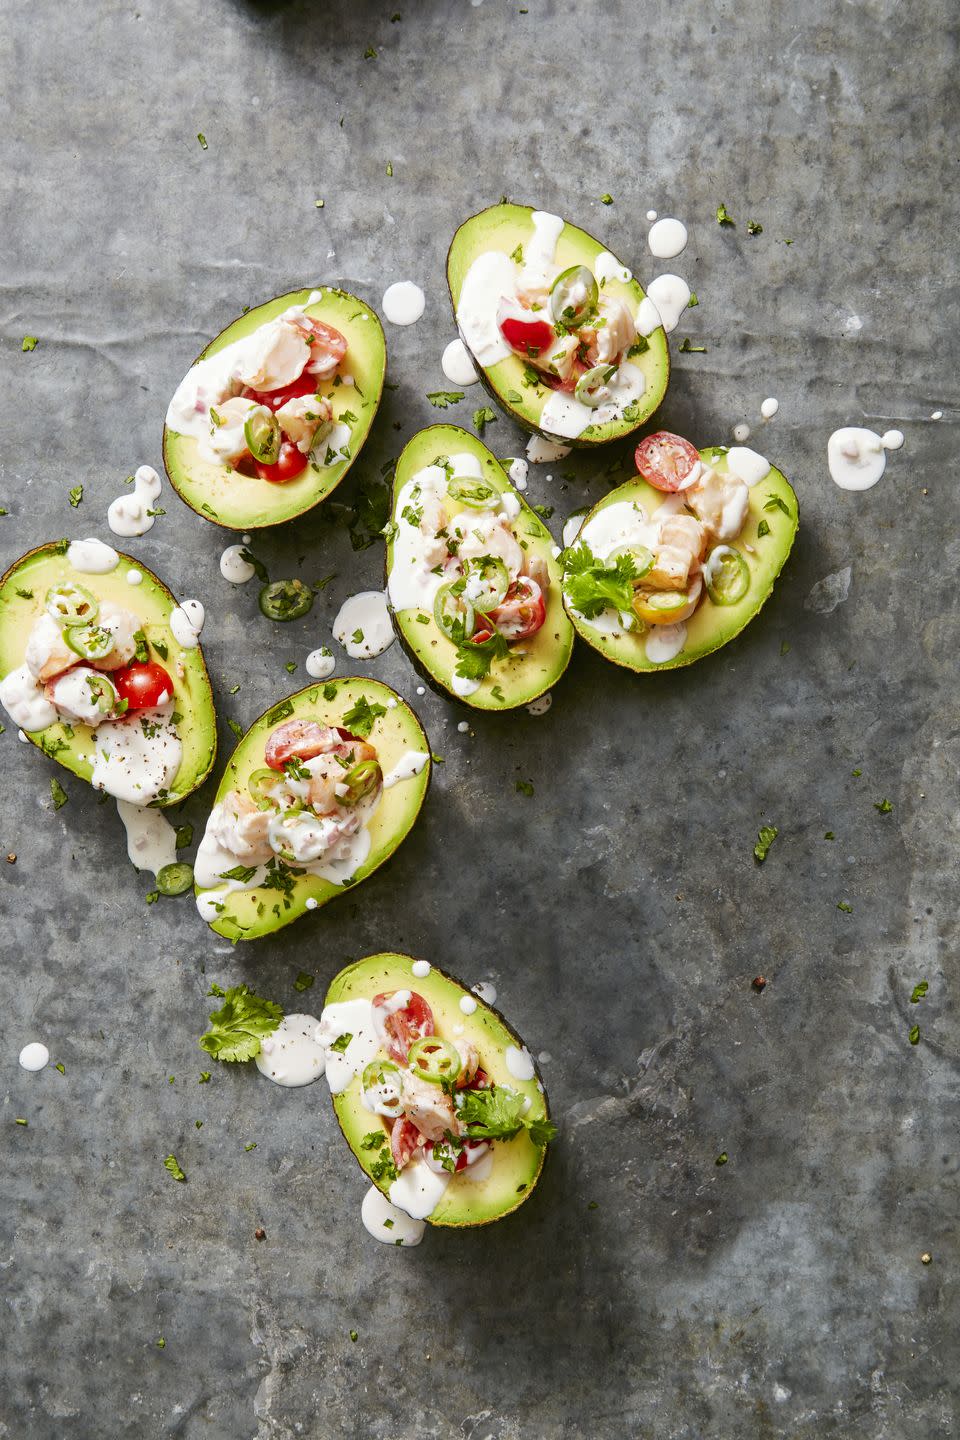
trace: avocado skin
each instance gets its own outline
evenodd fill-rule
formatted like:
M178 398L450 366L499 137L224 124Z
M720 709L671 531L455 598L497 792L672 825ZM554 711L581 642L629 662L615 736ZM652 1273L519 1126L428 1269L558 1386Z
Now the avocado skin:
M660 326L647 337L649 350L630 361L644 371L648 384L640 399L637 420L612 422L600 427L601 434L575 437L557 437L539 427L538 417L551 391L546 388L535 404L522 382L523 362L516 355L487 368L474 361L481 383L498 407L527 431L574 448L591 449L627 437L646 424L662 402L668 388L670 373L670 352L666 334ZM485 249L501 249L508 254L532 234L531 216L535 207L512 202L501 202L466 219L454 234L447 255L447 282L455 321L462 283L474 258ZM568 243L570 250L560 263L589 265L606 246L584 230L565 222L558 249ZM623 298L631 295L635 312L646 293L635 279L626 284L608 280L605 293ZM509 238L492 245L483 243L483 233L500 228ZM520 407L505 398L507 389L523 396ZM505 382L501 388L489 372L496 369Z
M755 555L743 555L751 570L751 586L743 600L731 607L714 606L706 594L688 623L688 641L681 653L671 661L656 665L645 658L644 637L624 632L621 636L603 635L571 614L566 598L564 602L580 637L608 661L641 674L683 668L713 653L737 637L764 606L789 556L799 528L799 502L791 484L775 466L766 477L751 488L749 513L740 536L730 544L742 551L744 541L754 547ZM625 498L660 502L664 496L638 476L609 492L585 517L584 526L602 509ZM708 447L699 451L701 461L715 469L726 472L726 447ZM776 506L765 509L769 495L777 495L790 510L789 516ZM758 538L756 529L761 519L768 524L770 533ZM759 571L763 577L763 590L755 589L754 579Z
M514 526L525 525L522 537L547 561L551 579L546 622L539 633L525 646L543 658L538 676L531 685L517 690L503 672L504 664L511 665L519 681L529 661L495 662L489 677L472 696L459 696L452 687L455 652L452 645L441 635L430 613L426 627L413 618L406 622L390 607L393 628L419 676L444 700L452 700L472 710L507 711L530 703L557 684L566 669L573 649L573 629L562 604L560 582L562 572L552 553L555 542L551 532L511 484L507 474L486 445L470 432L454 425L440 424L423 429L411 438L398 458L393 485L391 519L398 524L398 499L405 483L438 456L469 451L481 461L485 476L503 492L513 493L522 506ZM414 641L426 647L427 641L452 663L439 662L433 669ZM389 539L385 551L385 583L389 583L394 541ZM493 685L499 685L506 699L501 704L492 694ZM551 665L546 658L555 650Z
M450 1018L463 1027L463 1037L476 1043L482 1066L493 1081L530 1095L534 1115L549 1119L548 1102L538 1067L531 1082L518 1082L507 1070L502 1057L508 1043L522 1049L523 1042L498 1010L476 997L452 976L434 964L426 978L412 975L413 956L386 951L357 961L334 976L325 998L325 1006L344 999L372 998L375 994L395 989L411 989L422 995L438 1015L442 1008L447 1022L437 1027L444 1039L450 1035ZM475 1228L498 1220L518 1209L531 1194L542 1173L548 1147L535 1147L524 1134L510 1141L494 1143L494 1171L489 1180L478 1185L466 1180L455 1190L455 1181L427 1223L440 1227ZM343 1135L367 1179L389 1197L389 1182L375 1180L367 1166L379 1153L361 1149L362 1137L383 1124L382 1118L367 1111L359 1101L360 1077L356 1077L342 1094L331 1099ZM468 993L478 1005L472 1016L459 1011L459 998ZM494 1052L490 1040L500 1031L500 1052Z
M14 562L0 580L0 675L5 675L22 663L30 628L42 610L46 589L66 578L77 580L101 599L108 598L143 617L148 642L159 638L169 651L166 661L150 644L151 656L165 667L173 680L176 706L186 721L178 728L184 753L168 799L152 803L155 809L179 803L202 785L213 767L217 752L216 719L212 690L201 647L182 649L174 638L167 620L178 602L165 585L143 562L118 551L119 563L111 573L90 575L75 571L67 560L62 540L35 547ZM60 721L38 732L23 732L43 753L89 784L92 772L92 730L77 723L71 738ZM128 585L125 576L129 570L138 570L144 578L138 586ZM178 678L173 667L174 656L184 662L185 675ZM34 590L34 597L26 600L15 594L18 588ZM154 618L148 618L146 601L157 600ZM197 723L187 724L191 716L197 716Z
M255 769L265 766L264 748L268 735L289 719L316 719L334 726L339 724L362 695L371 703L385 705L387 713L376 720L369 739L377 748L384 774L411 748L431 754L428 739L416 714L394 690L382 682L362 677L348 676L321 680L276 701L249 726L228 762L213 804L217 804ZM209 927L232 941L257 939L272 933L305 914L307 898L316 899L318 909L341 894L350 893L391 856L411 830L422 808L432 776L432 758L420 774L385 791L371 822L372 850L350 886L338 885L311 874L293 876L288 908L279 892L262 887L225 896L225 909ZM326 701L323 690L335 687L336 697ZM263 904L262 915L256 915L257 904ZM196 886L195 894L210 893ZM388 706L390 699L398 702L393 709Z
M349 341L345 363L358 383L351 387L323 381L320 392L332 398L336 417L346 409L357 415L357 423L351 423L350 459L330 467L330 473L317 474L310 464L299 477L281 485L224 472L227 467L210 465L196 457L196 442L164 426L162 448L167 478L182 500L204 519L228 531L261 529L297 518L329 496L354 464L370 431L381 401L386 370L386 340L377 312L358 297L334 287L319 287L323 300L306 307L310 289L289 292L265 302L232 321L204 349L194 362L213 354L272 319L294 304L304 305L308 314L339 329Z

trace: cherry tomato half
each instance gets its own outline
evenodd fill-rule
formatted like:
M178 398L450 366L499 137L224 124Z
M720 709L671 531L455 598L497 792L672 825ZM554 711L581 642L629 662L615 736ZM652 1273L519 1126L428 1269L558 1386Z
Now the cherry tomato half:
M299 476L308 465L308 456L302 453L294 443L285 439L281 445L278 461L272 465L264 464L258 461L254 461L257 474L261 479L275 483L285 483Z
M266 743L264 758L267 766L280 772L290 759L307 760L334 749L337 743L337 732L334 728L321 725L314 721L292 720L282 725L270 735Z
M316 393L317 379L305 370L298 379L283 388L269 391L258 391L246 386L242 393L244 397L252 400L274 411L291 399Z
M510 587L502 603L489 612L489 618L509 642L528 638L539 630L545 622L546 607L540 586L529 577L521 576Z
M635 463L640 474L652 487L665 492L676 492L700 459L697 449L684 438L670 432L662 431L650 435L640 442L635 451Z
M397 992L385 992L374 997L372 1003L374 1024L378 1037L392 1058L399 1063L405 1064L410 1046L417 1040L433 1034L434 1026L432 1011L428 1003L417 992L409 992L410 998L405 1006L394 1010L389 1002Z
M401 1171L412 1158L417 1149L422 1143L422 1137L412 1122L404 1116L400 1116L394 1121L391 1131L390 1141L392 1157L397 1170Z
M541 319L533 312L529 312L529 318L516 312L498 315L498 326L503 337L514 350L523 356L536 357L556 343L557 336L553 326L545 320Z
M112 673L111 678L122 701L126 699L129 710L150 709L166 703L173 698L174 686L168 672L159 664L154 662L142 663L135 662Z

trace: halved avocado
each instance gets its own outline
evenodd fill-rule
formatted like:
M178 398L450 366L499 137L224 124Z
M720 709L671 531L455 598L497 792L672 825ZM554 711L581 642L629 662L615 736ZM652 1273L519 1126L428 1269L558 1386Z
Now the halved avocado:
M250 940L269 934L296 920L308 909L317 908L360 883L390 857L412 828L427 792L432 763L429 759L421 773L387 788L369 822L372 843L368 858L345 883L335 883L278 862L276 869L283 888L258 887L250 890L237 890L223 896L221 909L211 924L212 930L233 940ZM385 775L410 751L431 753L427 737L416 715L389 686L371 679L350 677L315 683L277 703L255 720L234 751L219 785L214 803L219 803L230 789L245 789L253 771L265 767L265 744L276 727L291 719L316 720L325 725L342 726L356 703L366 700L371 707L384 707L369 733L369 742L376 747L381 767ZM196 886L196 895L215 895L217 888Z
M182 749L181 764L168 792L153 804L159 808L177 803L196 790L210 773L216 754L216 719L210 683L201 649L181 647L171 631L169 618L178 603L167 588L143 563L120 552L117 566L105 575L76 571L67 558L67 541L56 541L35 548L17 560L0 580L0 677L22 665L32 626L44 611L44 598L49 589L67 580L82 585L102 602L109 601L140 616L152 659L163 665L173 681L175 711L184 718L176 726ZM89 784L92 777L96 730L77 721L68 726L58 721L40 731L28 732L28 739L49 756ZM142 580L134 585L126 579L130 571L140 572Z
M772 466L767 476L750 489L749 509L740 534L730 545L740 553L749 570L750 583L741 601L728 605L716 605L706 592L686 625L687 635L683 648L674 659L656 664L647 658L645 647L646 634L621 630L604 634L567 607L579 635L608 659L621 666L643 673L684 667L720 648L738 635L766 602L791 550L799 525L798 499L791 486L781 472ZM597 513L622 500L636 501L647 514L658 507L667 497L638 476L608 493L585 517L584 528ZM720 473L727 473L726 447L709 447L698 452L702 461Z
M433 1013L436 1034L445 1039L471 1041L478 1051L481 1066L493 1084L508 1086L529 1099L528 1119L548 1119L547 1098L537 1071L531 1081L516 1080L505 1062L508 1048L523 1049L522 1042L499 1012L475 996L445 972L433 966L425 977L414 975L412 956L389 952L368 956L342 970L331 982L324 1004L372 998L378 993L412 988L428 1002ZM489 1178L479 1182L454 1175L428 1224L452 1227L478 1226L496 1221L515 1210L530 1196L543 1168L546 1147L534 1145L525 1130L511 1140L493 1143L494 1162ZM364 1173L383 1194L389 1196L390 1181L373 1177L372 1168L382 1149L363 1148L364 1138L385 1128L383 1119L366 1108L362 1101L362 1078L358 1074L342 1092L331 1097L342 1132ZM477 1002L475 1011L467 1016L460 1008L460 1000L466 995Z
M455 319L463 285L470 267L479 255L492 249L510 255L529 242L534 232L531 218L534 207L504 202L490 207L467 219L455 233L447 257L447 278ZM667 389L670 370L669 346L663 327L656 328L647 338L647 350L630 358L630 363L643 371L646 388L629 416L600 425L591 425L576 438L560 437L566 445L588 448L624 438L643 425L658 408ZM513 354L488 367L478 366L482 383L500 407L528 430L555 439L541 424L542 410L552 392L546 385L533 383L534 372L519 355ZM597 259L607 248L583 229L566 222L556 247L555 260L562 269L582 263L593 272ZM623 300L635 317L646 294L636 279L626 282L607 278L601 293Z
M228 325L196 359L209 357L276 317L293 305L303 305L306 314L333 326L345 336L349 345L344 363L355 384L345 385L337 378L319 383L319 392L331 400L335 420L350 426L349 454L330 465L317 466L313 461L296 479L280 484L242 475L227 465L214 465L199 457L197 440L164 427L163 453L167 476L182 499L204 518L229 530L252 530L281 523L299 516L329 496L354 463L367 436L380 403L386 368L386 345L380 319L366 303L347 292L328 287L321 289L321 300L306 306L311 290L289 292L252 309Z
M513 486L495 457L478 438L457 426L440 424L418 432L406 445L396 465L391 518L395 526L405 525L398 502L404 486L415 475L440 457L468 453L480 461L484 479L518 500L522 510L512 525L523 547L546 562L550 576L544 625L532 638L517 645L509 658L495 661L476 693L460 697L452 687L457 658L456 646L438 629L432 612L411 609L392 613L394 628L422 676L446 698L453 697L478 710L504 711L525 705L555 685L567 667L573 647L573 629L563 607L561 589L562 570L554 554L556 544L548 529ZM388 583L394 560L394 542L392 529L386 547L386 575Z

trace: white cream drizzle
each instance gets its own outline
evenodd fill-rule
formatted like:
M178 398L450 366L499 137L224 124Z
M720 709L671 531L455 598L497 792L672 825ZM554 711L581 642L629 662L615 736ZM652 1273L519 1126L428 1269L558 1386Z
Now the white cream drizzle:
M293 1013L284 1016L275 1030L261 1041L261 1051L254 1059L259 1072L274 1083L286 1088L297 1088L311 1083L324 1075L327 1058L326 1046L319 1037L321 1032L320 1022L310 1014Z
M553 698L552 693L548 692L538 697L537 697L526 706L527 712L532 716L539 717L547 713L553 702Z
M411 966L411 973L417 978L425 978L431 973L432 967L430 963L424 960L414 960Z
M156 876L164 866L177 862L176 832L161 810L154 808L146 808L118 798L117 809L126 832L128 858L138 870L149 870Z
M423 290L411 281L400 281L390 285L383 294L381 307L385 318L391 323L398 326L408 326L417 322L423 314L425 307L425 296Z
M330 1004L322 1012L316 1038L327 1049L326 1076L331 1094L340 1094L375 1056L381 1045L374 1024L372 1003L364 998ZM332 1049L333 1043L348 1034L352 1037L344 1050Z
M361 1219L365 1229L378 1242L395 1246L410 1247L420 1244L426 1227L424 1220L415 1220L397 1207L375 1186L371 1186L366 1193L361 1205Z
M41 1071L49 1062L50 1057L48 1048L41 1042L30 1042L22 1048L19 1054L19 1064L24 1070L35 1073Z
M682 651L687 637L687 626L683 621L672 624L652 626L645 637L645 654L652 663L661 664L671 661Z
M682 278L673 274L665 274L655 278L647 287L647 297L654 305L664 329L668 334L675 329L681 316L688 306L691 294L689 287Z
M762 455L748 447L734 446L727 451L727 469L740 479L750 488L766 478L771 469L770 462Z
M255 567L244 557L243 552L246 546L239 544L232 544L225 548L220 557L219 566L220 572L223 578L232 584L239 585L247 583L255 574Z
M170 619L170 628L176 641L185 649L193 649L197 647L205 619L205 611L201 601L194 599L187 599L173 609Z
M452 1177L447 1171L436 1172L429 1167L424 1159L419 1155L402 1169L397 1179L392 1182L389 1189L389 1199L392 1204L415 1220L424 1220L434 1212L444 1195Z
M135 473L133 491L127 490L111 502L108 508L107 517L110 530L119 536L126 537L140 536L150 530L155 522L155 515L148 513L161 493L162 485L158 473L149 465L141 465Z
M316 679L326 679L334 672L336 663L335 658L326 646L310 651L305 663L305 668L310 677Z
M886 450L902 447L904 437L900 431L888 431L882 437L867 429L859 427L842 427L830 436L827 449L828 466L831 477L840 488L851 491L861 491L873 487L883 475L886 463Z
M119 564L119 555L115 549L94 537L89 537L85 539L72 541L68 547L66 557L69 564L80 573L103 574L111 572Z
M35 733L54 723L58 718L58 711L46 697L42 684L33 676L25 663L6 674L0 684L0 702L13 723L25 732Z
M512 1077L520 1081L529 1081L534 1079L535 1073L535 1066L529 1050L525 1047L519 1048L510 1044L506 1049L504 1057L506 1067Z
M448 343L443 352L441 360L441 368L445 378L455 385L469 386L479 381L479 375L471 357L462 339L458 337Z
M671 259L681 254L687 245L688 233L684 224L677 219L665 217L655 222L648 233L648 247L654 256L661 259Z
M333 636L351 658L369 659L381 654L393 644L395 635L387 606L387 597L384 591L362 591L344 601L333 623Z
M532 435L526 444L526 455L529 462L534 464L549 463L566 457L570 452L570 447L556 442L539 435Z
M389 789L401 781L413 778L421 773L429 761L430 757L428 752L407 751L390 771L383 776L383 789Z
M607 281L617 281L624 284L629 283L633 276L632 271L608 250L602 250L594 262L594 275L599 285L603 286Z
M141 584L143 580L143 574L139 569L132 568L127 571L126 579L128 584L132 586L137 586Z
M522 458L513 458L507 472L512 483L516 489L522 492L526 490L528 485L529 463Z
M159 797L161 790L169 790L180 766L182 746L171 719L174 707L171 703L101 724L96 732L93 769L90 782L95 789L106 791L117 799L141 808Z
M762 401L760 409L761 417L765 420L771 419L778 413L779 407L779 401L774 397L768 397Z

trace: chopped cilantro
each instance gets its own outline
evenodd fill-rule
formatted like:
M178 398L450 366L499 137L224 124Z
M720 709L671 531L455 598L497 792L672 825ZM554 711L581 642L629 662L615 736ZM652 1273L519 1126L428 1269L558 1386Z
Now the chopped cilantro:
M849 903L842 901L837 903L837 909L845 913L852 913L852 907Z
M910 1028L908 1037L910 1045L916 1045L919 1043L920 1035L920 1027L915 1024Z
M608 193L605 193L599 197L601 202L606 205L610 205L613 203L613 199L612 195Z
M515 784L516 791L523 794L528 797L532 797L535 793L532 781L526 780L518 779Z
M165 1167L176 1181L183 1182L187 1179L185 1173L180 1166L175 1156L171 1153L164 1159L163 1163Z
M770 526L767 520L762 517L758 523L757 532L757 537L762 538L770 534Z
M145 903L148 905L152 905L158 903L160 896L160 892L157 888L145 894Z
M301 970L294 981L293 986L295 990L302 993L314 985L315 976L307 972Z
M770 493L763 507L765 511L771 511L777 508L789 517L791 512L784 500L779 496Z
M791 647L787 641L783 640L780 646L780 656L782 657L789 653Z
M852 777L858 778L862 776L862 769L857 768L851 771Z
M57 1062L54 1067L61 1075L65 1075L65 1067L62 1062Z
M494 660L509 657L509 646L501 633L496 629L488 639L480 643L472 642L458 645L458 658L454 673L462 679L482 681L489 672Z
M831 831L824 832L824 840L831 841L835 840L835 833Z
M54 809L59 810L63 805L67 803L69 797L56 777L52 777L50 781L50 788Z
M718 224L723 227L735 227L735 222L728 212L725 204L721 203L717 208L716 213L716 219Z
M375 48L369 45L364 52L364 59L377 59L377 52Z
M763 228L762 224L753 220L749 220L747 223L747 233L752 236L761 234L763 232Z
M531 507L536 514L545 520L550 519L554 512L554 507L540 504L536 504Z
M687 308L695 308L700 304L696 292L691 292L690 297L688 301Z
M24 336L22 342L22 352L29 352L34 350L37 346L39 342L38 337L32 336Z
M82 484L71 487L68 496L69 502L72 508L77 508L81 503L83 498L84 488Z
M464 392L452 391L429 392L426 398L435 408L444 409L464 399Z
M510 259L517 264L522 266L524 263L524 256L522 243L518 243L514 250L510 253Z
M337 691L337 687L335 683L332 682L325 685L323 691L323 698L329 702L336 698Z
M208 148L208 144L204 134L202 132L198 132L197 139L202 150L206 151Z
M485 426L489 423L494 422L497 418L494 411L488 406L483 406L473 412L473 424L478 434L482 437L484 433Z
M273 708L267 715L265 719L267 726L272 726L287 718L293 714L293 705L291 699L285 699Z
M343 727L363 739L368 739L376 720L386 714L386 707L375 703L371 705L365 696L361 696L343 718Z
M239 722L232 718L227 718L227 723L232 732L238 739L242 738L244 732L242 727Z
M763 863L767 857L770 848L778 833L778 828L771 826L762 826L758 833L758 840L753 852L757 863Z
M679 353L707 353L707 347L702 345L693 345L688 337L685 337L679 347Z
M927 980L922 980L914 987L910 997L910 1002L915 1005L926 995L929 987Z
M244 1152L249 1152L258 1147L256 1142L250 1142L244 1145Z
M349 1333L350 1340L355 1343L358 1339L358 1333L356 1329L351 1329Z
M192 841L193 835L193 825L188 822L177 828L175 838L175 849L180 850L189 847Z
M633 597L633 581L637 576L636 566L631 554L623 553L610 563L596 559L586 543L582 542L564 553L565 573L563 587L571 606L587 618L593 618L609 607L625 612L631 609Z
M32 590L28 590L24 588L18 588L14 591L18 597L25 600L30 600L34 598L34 593Z
M388 161L385 168L385 173L388 178L392 178L394 173L393 169L392 162Z
M285 665L286 671L291 675L295 673L297 669L297 662L293 661L288 661Z
M878 802L874 802L874 807L880 814L887 814L893 811L893 805L887 798L883 798Z
M728 1161L728 1154L724 1151L717 1156L715 1163L718 1166L724 1166Z
M315 208L324 208L325 203L324 199L315 200Z
M202 1071L199 1074L198 1084L203 1084L208 1083L211 1079L211 1072Z
M386 1133L382 1130L367 1133L361 1141L361 1148L364 1150L373 1150L381 1148L386 1141Z
M352 1033L346 1032L336 1038L331 1044L329 1048L333 1051L339 1053L344 1053L348 1047L353 1037Z

